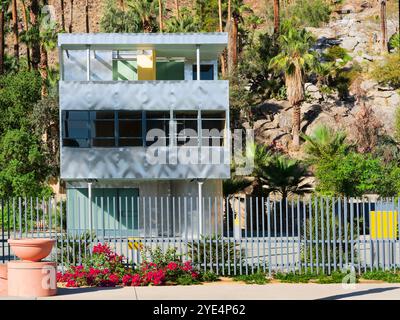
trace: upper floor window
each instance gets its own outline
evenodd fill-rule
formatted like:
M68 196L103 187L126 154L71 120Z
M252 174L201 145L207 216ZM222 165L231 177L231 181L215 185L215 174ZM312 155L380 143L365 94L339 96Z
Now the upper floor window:
M198 111L178 111L174 113L174 120L176 123L176 144L179 146L183 145L188 146L198 146Z
M157 143L158 146L169 146L169 127L170 115L169 111L147 111L146 114L146 133L147 131L146 140L146 146L150 146L154 143Z
M63 50L63 79L67 81L83 81L87 80L87 50Z
M202 146L223 146L224 138L224 131L226 123L224 111L176 111L172 113L168 111L62 111L62 138L64 147L77 147L81 148L98 147L130 147L153 146L167 146L171 145L184 146L198 146L200 141Z
M63 145L69 147L80 147L82 148L90 146L90 128L89 111L63 111Z
M95 147L111 147L116 146L115 139L116 135L115 120L115 113L111 111L92 111L91 116L93 125L92 130L92 145Z
M214 80L214 65L210 64L201 64L200 67L200 80ZM192 72L193 74L193 80L197 80L197 65L195 64L194 63Z
M118 119L119 137L118 146L126 147L129 146L143 146L142 129L142 111L119 111L118 114Z

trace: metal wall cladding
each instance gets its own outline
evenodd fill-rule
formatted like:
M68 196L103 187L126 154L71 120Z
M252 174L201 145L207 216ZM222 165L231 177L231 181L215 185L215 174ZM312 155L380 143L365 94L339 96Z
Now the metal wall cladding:
M189 179L199 178L210 179L225 179L230 177L230 164L229 149L222 147L218 148L214 147L210 148L202 147L199 154L209 153L215 159L215 154L219 154L218 161L201 161L189 163L185 162L179 158L169 157L171 148L159 148L159 151L166 154L166 160L154 161L154 157L149 157L148 148L135 147L131 148L69 148L63 147L61 153L61 178L66 180L83 179Z
M101 82L101 83L82 81L60 81L60 108L63 110L194 110L198 109L217 110L229 110L229 82L222 80L214 80L190 81L186 80L184 81L141 81Z

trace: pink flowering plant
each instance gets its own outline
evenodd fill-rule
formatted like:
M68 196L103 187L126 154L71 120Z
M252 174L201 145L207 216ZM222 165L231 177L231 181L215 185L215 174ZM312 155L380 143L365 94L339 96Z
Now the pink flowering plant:
M93 247L91 256L84 260L82 265L78 266L70 266L64 274L60 273L57 274L57 281L68 287L96 286L101 287L113 287L118 285L129 286L146 286L151 285L155 286L181 284L192 284L200 282L201 278L200 274L195 271L190 261L183 262L177 253L175 248L169 248L164 254L160 247L153 249L144 248L142 254L144 259L140 266L135 270L124 265L124 257L115 253L107 243L103 244L99 243Z

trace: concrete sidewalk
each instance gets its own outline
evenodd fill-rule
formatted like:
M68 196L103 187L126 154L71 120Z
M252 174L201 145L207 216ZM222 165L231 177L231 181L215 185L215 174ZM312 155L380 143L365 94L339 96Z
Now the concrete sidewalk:
M339 300L361 300L365 299L378 300L384 299L395 300L400 300L400 284L389 284L385 283L373 284L357 284L353 287L344 287L340 284L277 284L279 283L261 285L224 284L212 283L203 285L185 286L149 287L87 288L77 288L73 289L65 288L59 288L58 295L54 297L44 298L37 298L41 300L45 299L50 300L119 300L248 300L278 300L282 299L297 300L312 300L316 299ZM14 299L11 297L0 297L0 299Z

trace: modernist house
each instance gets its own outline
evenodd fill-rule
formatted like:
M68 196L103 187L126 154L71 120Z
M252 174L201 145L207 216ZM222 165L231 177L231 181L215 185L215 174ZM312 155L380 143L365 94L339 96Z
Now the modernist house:
M218 57L227 45L228 37L225 33L151 34L59 34L60 84L61 178L66 182L68 229L92 229L105 231L117 228L126 231L130 234L153 233L159 235L166 232L159 229L159 221L171 214L173 205L164 204L150 205L151 197L167 199L189 196L202 198L222 196L222 180L230 177L229 92L228 81L218 80ZM188 228L200 230L201 226L194 226L195 216L202 212L206 220L212 208L199 201L186 210L189 214ZM145 220L151 225L147 232Z

